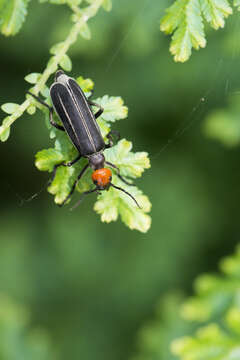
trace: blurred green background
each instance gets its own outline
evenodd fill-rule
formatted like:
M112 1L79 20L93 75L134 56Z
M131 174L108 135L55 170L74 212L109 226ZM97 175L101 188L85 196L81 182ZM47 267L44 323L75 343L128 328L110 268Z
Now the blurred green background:
M122 137L134 142L134 151L148 151L152 166L137 183L152 200L152 229L146 234L128 230L122 223L102 224L98 216L92 210L94 199L88 197L74 213L67 208L58 208L46 190L48 175L37 170L34 165L34 156L36 152L50 145L48 133L40 113L32 117L26 114L15 123L8 141L1 145L0 292L26 307L31 314L29 327L46 329L57 358L113 360L127 359L134 354L137 331L153 313L156 302L167 292L179 289L189 294L194 277L201 272L216 270L218 259L232 251L239 238L239 218L238 211L240 195L239 148L229 149L218 143L208 139L202 130L204 118L215 108L227 106L228 97L240 89L239 13L228 19L225 29L218 31L208 30L208 48L195 53L186 64L175 64L168 50L170 38L159 32L159 20L170 1L144 0L114 0L112 13L102 11L90 22L92 41L80 40L69 50L73 63L72 75L90 77L95 81L95 97L105 95L121 95L129 109L129 119L118 122L114 128L120 131ZM26 23L20 33L14 38L0 38L0 54L1 76L0 103L23 101L28 85L23 79L26 74L42 71L49 57L48 48L65 38L70 28L70 11L65 7L31 2ZM39 195L31 201L25 201L35 193Z

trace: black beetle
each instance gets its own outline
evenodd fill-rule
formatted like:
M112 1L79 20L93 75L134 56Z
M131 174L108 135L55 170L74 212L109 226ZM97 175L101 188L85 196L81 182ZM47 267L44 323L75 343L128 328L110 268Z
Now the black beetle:
M70 162L57 164L54 168L52 182L55 176L58 166L71 166L77 162L82 156L88 159L88 164L82 169L69 194L61 205L65 204L74 191L77 184L89 166L93 169L92 180L96 186L93 190L86 191L83 195L103 190L108 190L110 186L122 191L132 198L138 207L140 208L139 204L133 196L125 190L115 185L111 182L112 178L112 173L110 169L104 167L105 164L115 169L119 178L128 185L133 185L125 180L120 174L120 171L116 165L106 161L103 152L104 150L113 146L112 130L107 136L109 141L106 145L96 120L104 111L102 107L88 99L80 87L74 79L66 75L62 70L57 70L55 77L55 81L50 88L50 96L52 101L53 107L50 106L34 94L27 92L33 97L49 109L50 122L53 127L66 132L79 154L75 159ZM56 123L53 119L53 113L54 109L61 121L63 126ZM98 107L100 109L94 114L90 106Z

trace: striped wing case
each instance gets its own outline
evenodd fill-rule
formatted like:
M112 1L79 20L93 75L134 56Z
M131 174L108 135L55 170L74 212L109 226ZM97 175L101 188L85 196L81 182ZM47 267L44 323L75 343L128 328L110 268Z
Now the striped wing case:
M90 155L104 149L105 144L98 125L91 109L83 92L77 83L73 79L69 78L65 84L56 81L50 88L50 94L54 108L60 119L66 131L72 142L82 156Z

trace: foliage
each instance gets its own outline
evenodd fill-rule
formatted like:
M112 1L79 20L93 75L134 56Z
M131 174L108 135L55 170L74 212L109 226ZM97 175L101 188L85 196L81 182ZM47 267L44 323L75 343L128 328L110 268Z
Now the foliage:
M221 261L220 266L223 274L217 275L210 274L202 275L194 283L195 295L184 301L176 295L172 295L166 298L165 303L160 302L155 320L142 329L138 340L139 346L139 355L134 358L141 360L160 359L203 360L214 360L239 359L240 349L240 309L239 298L240 276L240 245L235 254L226 258ZM175 338L171 345L172 357L166 350L166 346ZM184 335L190 333L196 333L192 336Z
M220 254L229 253L238 239L239 219L238 174L239 150L225 151L203 138L200 129L204 114L213 109L224 107L227 94L239 89L240 70L239 65L239 18L237 12L227 20L223 31L210 31L207 35L209 46L184 65L173 63L168 52L168 39L163 34L159 37L158 20L162 10L170 4L169 0L113 1L113 14L102 12L88 23L92 36L92 41L79 40L67 53L74 65L73 75L82 74L96 80L96 98L105 94L122 96L129 107L129 119L111 125L134 144L133 151L148 151L152 158L152 168L137 181L153 201L153 227L145 234L129 230L119 222L103 226L89 206L95 197L84 201L77 211L69 212L68 207L59 209L45 192L46 182L50 175L33 168L34 155L38 150L55 146L49 139L40 110L33 118L26 113L15 123L10 140L1 145L1 206L0 279L1 289L31 308L32 325L47 328L61 358L111 360L127 359L132 351L136 330L152 313L156 298L174 288L189 291L193 277L202 270L214 267ZM29 85L21 81L27 73L43 70L48 48L66 37L70 26L68 20L70 13L66 5L58 6L31 1L28 15L20 34L10 39L1 37L1 78L0 101L20 104ZM178 309L181 303L173 294L166 304L176 303L175 310L168 313L163 303L158 325L164 325L160 353L164 351L161 360L169 360L169 340L192 333L186 325L186 331L173 332L179 327L174 320L181 322ZM177 140L171 138L179 128L185 130ZM171 337L164 332L169 327L167 317L171 317ZM154 340L157 348L158 337L150 334L148 341ZM206 99L195 109L203 95ZM112 62L112 57L121 45L120 49ZM35 194L34 201L25 201ZM225 44L226 37L232 41Z
M221 360L230 359L238 359L240 355L240 311L239 296L240 274L240 247L238 247L236 254L223 260L220 265L223 274L219 275L204 275L199 277L195 283L195 287L196 295L185 302L182 308L182 315L187 321L207 322L212 321L206 326L198 329L195 336L191 337L187 336L174 341L172 345L172 351L183 360L193 359L200 360L210 360L217 359Z
M176 293L173 293L166 295L161 299L157 305L154 319L146 323L140 330L137 337L137 349L135 356L133 356L132 360L155 360L159 359L164 360L175 360L176 356L170 353L170 344L175 338L192 329L193 325L183 321L180 315L179 310L184 298L182 294Z
M218 140L224 145L231 147L239 145L240 141L240 121L239 117L240 107L240 98L239 94L234 94L229 99L228 106L223 109L218 109L214 110L208 114L205 120L203 129L206 135L211 138Z
M49 78L57 69L60 65L65 71L70 71L72 67L71 61L67 54L67 52L71 46L75 43L79 34L86 39L90 39L90 31L88 27L87 22L91 17L95 16L101 6L108 10L110 9L110 5L106 6L106 0L97 0L91 1L89 6L81 9L77 6L81 3L79 0L53 0L49 2L56 4L65 4L69 5L73 12L72 21L74 23L65 41L56 44L51 47L50 52L52 55L49 60L45 69L42 74L34 73L29 75L26 80L34 84L32 91L37 96L39 92L45 96L47 90L46 83ZM6 141L9 137L11 125L20 117L21 117L26 110L31 114L34 112L34 108L32 108L31 101L27 98L21 105L13 107L4 104L3 109L7 109L7 113L12 114L5 118L0 129L0 137L1 141ZM1 7L0 9L0 13L3 18L2 21L6 20L5 17L5 13ZM11 8L12 16L15 14L15 8ZM18 21L14 17L12 21ZM18 25L14 23L15 24L14 29ZM15 30L12 34L16 34Z
M28 4L30 0L1 0L0 3L0 29L2 34L6 36L13 35L15 35L21 28L26 16Z
M4 360L17 360L21 358L28 360L49 360L56 359L52 351L47 334L43 330L37 329L32 329L28 312L24 307L18 305L11 299L3 294L1 294L0 299L0 357Z
M76 0L51 0L50 2L54 4L68 4L75 14L72 18L74 24L66 40L56 44L51 47L50 52L51 56L43 73L32 73L26 76L25 80L34 86L30 91L36 95L40 92L46 99L45 99L50 105L49 91L46 82L51 74L55 72L59 66L66 71L71 71L72 67L72 63L70 58L66 53L71 44L75 42L79 33L84 39L90 39L91 34L86 21L91 17L95 15L100 6L103 6L106 11L111 10L111 0L101 0L87 1L90 5L81 9L78 7L82 1ZM108 222L117 220L119 213L123 221L130 229L136 229L143 232L148 231L151 223L150 216L145 214L150 211L151 205L147 197L142 194L136 187L132 187L129 191L134 195L141 205L141 209L138 209L127 197L127 195L111 188L108 193L104 192L101 196L98 196L98 200L94 208L101 216L102 221ZM111 159L113 163L117 165L124 176L132 178L140 177L145 168L150 168L150 163L147 157L147 153L141 153L133 154L130 150L132 146L129 142L122 140L115 148L106 151L106 160ZM73 160L76 155L76 151L66 134L59 134L59 132L54 130L50 127L50 138L56 138L55 147L38 152L36 156L36 165L39 170L52 172L55 166L63 162L67 162ZM48 191L55 196L55 202L61 205L67 197L83 166L87 164L85 158L72 167L58 167L54 180L48 188ZM127 108L120 97L110 97L106 95L102 98L95 101L103 106L105 111L99 120L99 124L104 138L110 130L110 123L127 117ZM0 129L0 137L2 141L6 141L9 137L11 124L27 110L30 115L34 115L37 105L30 95L21 105L13 103L7 103L2 105L2 110L10 115L5 118ZM88 95L93 88L93 82L89 79L85 79L78 77L78 83ZM77 186L78 192L83 192L91 188L90 175L88 170L87 177ZM117 186L126 187L115 175L112 182ZM16 18L13 22L18 30L21 28L16 23ZM12 31L13 36L17 31ZM14 8L12 13L16 13ZM44 111L43 106L40 108Z
M124 188L134 196L140 204L141 209L138 209L131 198L117 190L112 188L107 191L103 191L99 196L94 208L101 216L102 221L107 222L116 221L120 213L123 222L131 229L136 229L140 231L145 232L149 229L151 222L149 215L144 214L150 211L151 205L147 197L143 195L141 191L135 187L129 186L125 184L115 175L113 177L113 184ZM126 177L135 179L141 176L144 170L150 167L150 163L146 152L131 153L132 144L124 139L115 146L109 149L104 152L107 161L114 163L119 168L122 175ZM50 126L50 137L55 139L55 147L42 150L36 154L36 165L39 170L44 171L52 172L55 165L72 160L77 157L77 152L75 148L71 143L67 135ZM55 202L60 205L67 197L82 168L86 165L87 159L82 159L71 167L58 167L55 177L48 189L49 192L55 196ZM102 133L106 142L108 141L106 137L110 130L110 124L118 120L126 118L128 112L127 108L120 97L110 97L106 95L101 98L96 99L95 102L103 106L105 110L99 119L97 119ZM90 168L78 184L77 189L80 193L90 190L92 187ZM93 88L93 82L89 79L84 79L80 76L77 81L88 94ZM47 126L49 127L47 111ZM45 99L48 103L49 98ZM37 101L34 105L38 106Z
M227 329L222 328L216 324L211 324L197 331L195 337L189 337L187 336L174 342L172 346L172 350L175 354L179 355L181 359L186 360L192 359L197 360L224 360L228 359L235 360L239 359L240 353L240 339L239 335L240 317L240 310L237 308L232 308L226 316L226 321L222 323ZM234 331L238 328L238 332ZM236 328L233 327L235 324Z
M0 0L0 27L2 34L6 36L15 35L18 33L22 26L27 14L27 10L28 4L31 0ZM65 4L69 6L72 10L77 12L79 16L80 11L77 7L81 4L82 0L39 0L40 3L44 3L49 2L53 4L60 5ZM89 38L90 34L86 23L84 23L80 32L85 38ZM112 6L111 4L111 0L102 0L101 4L106 11L110 11ZM91 5L95 1L88 1Z
M216 30L225 26L225 19L234 11L228 0L176 0L166 11L166 15L161 19L160 30L168 34L173 34L170 47L170 51L174 56L174 61L184 62L188 60L192 52L192 48L197 49L206 47L205 24L206 21L212 28ZM239 7L239 1L234 1L233 5Z

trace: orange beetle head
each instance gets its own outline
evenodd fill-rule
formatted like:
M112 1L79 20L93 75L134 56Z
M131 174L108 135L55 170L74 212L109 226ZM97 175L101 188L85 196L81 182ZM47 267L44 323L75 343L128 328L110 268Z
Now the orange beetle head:
M112 173L110 169L106 168L96 169L92 174L92 180L99 190L105 190L109 188L111 181L112 177Z

